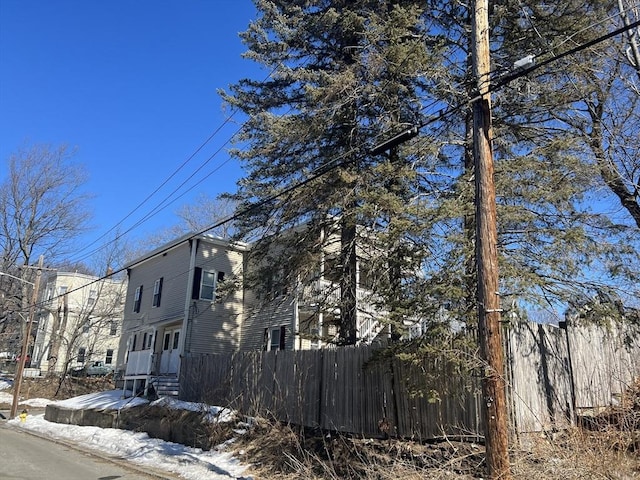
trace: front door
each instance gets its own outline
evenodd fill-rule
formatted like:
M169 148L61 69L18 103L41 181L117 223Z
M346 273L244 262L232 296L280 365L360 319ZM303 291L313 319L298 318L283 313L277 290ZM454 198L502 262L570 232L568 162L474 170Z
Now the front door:
M180 353L179 350L181 329L179 328L172 329L165 330L163 340L160 368L160 374L164 375L169 374L178 374Z

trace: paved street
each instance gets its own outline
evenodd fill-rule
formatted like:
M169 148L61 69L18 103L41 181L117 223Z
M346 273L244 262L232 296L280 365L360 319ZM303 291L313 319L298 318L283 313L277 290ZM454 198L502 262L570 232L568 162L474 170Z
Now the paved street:
M175 477L153 475L149 475L123 467L114 462L71 448L65 445L44 439L6 426L5 421L0 420L0 480L114 480L118 479L127 480L145 480L163 478L169 479Z

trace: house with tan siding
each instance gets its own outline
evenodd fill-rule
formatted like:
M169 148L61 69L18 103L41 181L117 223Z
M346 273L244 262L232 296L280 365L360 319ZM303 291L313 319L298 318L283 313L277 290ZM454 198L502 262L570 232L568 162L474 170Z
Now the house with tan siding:
M148 392L151 387L159 393L177 394L181 359L186 355L223 353L238 351L243 315L243 289L229 288L220 296L224 284L242 279L246 244L228 241L209 235L202 234L183 236L127 264L128 287L124 309L124 319L118 361L118 370L124 381L124 389L137 393Z
M245 318L242 331L241 350L305 350L336 346L340 318L341 292L338 275L339 234L326 234L323 230L314 243L317 251L313 252L304 278L292 278L284 272L286 265L272 266L273 278L264 280L269 284L259 292L245 292ZM369 286L367 268L369 257L365 249L357 247L356 270L356 335L358 343L370 343L380 336L386 336L381 318L387 313L375 306L381 303ZM274 238L272 244L276 249L280 239Z

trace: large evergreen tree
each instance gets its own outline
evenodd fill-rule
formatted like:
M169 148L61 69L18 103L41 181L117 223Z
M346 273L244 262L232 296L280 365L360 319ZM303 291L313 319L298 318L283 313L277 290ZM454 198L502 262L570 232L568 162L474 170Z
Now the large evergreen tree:
M289 279L306 277L314 267L313 253L322 230L341 239L337 275L341 288L340 341L355 342L355 258L366 254L356 246L370 243L369 281L388 312L386 321L398 326L406 315L429 317L444 303L452 310L450 318L475 319L474 222L470 100L475 95L470 70L469 12L464 4L440 1L261 1L256 1L259 17L242 36L248 48L246 56L272 71L266 80L245 79L223 94L227 102L248 116L234 153L244 163L247 173L234 197L243 212L249 204L261 204L241 217L239 232L246 238L257 239L256 256L272 254L262 239L306 222L307 227L296 232L270 263L285 264ZM637 85L622 71L630 71L618 37L507 84L495 93L494 141L503 293L529 303L563 304L577 294L594 292L599 286L637 279L639 251L633 201L637 202ZM492 50L496 82L513 73L512 63L530 53L546 59L591 40L620 25L608 19L612 9L601 1L571 2L556 6L506 0L496 3L492 11ZM371 156L370 147L411 125L421 125L419 137L383 155ZM626 209L612 215L607 210L613 197ZM620 98L625 98L624 114L617 118Z
M356 342L356 276L355 263L361 234L369 237L372 230L384 234L376 239L383 254L374 257L380 272L378 285L388 285L390 264L382 260L394 252L395 258L407 260L408 248L402 238L413 232L417 239L422 237L420 215L415 209L416 170L406 157L398 154L374 157L368 151L384 134L422 122L422 101L432 80L425 72L432 65L438 68L438 46L427 34L421 2L406 1L388 5L377 1L260 1L256 4L261 15L242 36L249 49L247 56L274 70L267 81L243 80L225 96L227 101L247 114L248 120L239 138L244 148L235 152L245 163L248 174L235 197L242 204L265 199L323 170L325 174L243 216L240 227L243 235L273 234L305 222L308 226L279 255L287 259L287 276L295 279L310 263L305 252L318 251L316 243L322 229L326 237L340 237L336 277L340 285L340 342L348 344ZM259 240L253 253L264 253Z

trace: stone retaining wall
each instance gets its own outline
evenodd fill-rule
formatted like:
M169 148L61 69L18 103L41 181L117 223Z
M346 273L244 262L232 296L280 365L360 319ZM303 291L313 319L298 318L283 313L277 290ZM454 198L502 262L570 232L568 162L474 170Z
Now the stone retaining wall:
M204 420L204 414L200 412L170 409L162 406L151 406L147 405L131 407L119 410L77 409L70 409L58 406L54 404L48 404L45 411L45 420L56 423L84 426L95 426L103 428L116 428L140 432L145 432L151 437L208 450L212 447L212 425Z

